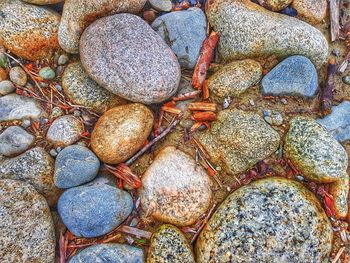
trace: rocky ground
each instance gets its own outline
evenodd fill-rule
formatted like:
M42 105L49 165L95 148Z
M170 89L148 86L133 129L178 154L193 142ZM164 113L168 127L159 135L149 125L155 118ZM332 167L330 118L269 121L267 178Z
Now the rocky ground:
M347 66L348 40L350 20L350 5L344 0L334 9L335 0L199 0L122 0L0 0L0 262L172 262L328 262L341 263L350 262L350 234L348 156L350 152L350 70ZM337 34L337 21L341 30Z

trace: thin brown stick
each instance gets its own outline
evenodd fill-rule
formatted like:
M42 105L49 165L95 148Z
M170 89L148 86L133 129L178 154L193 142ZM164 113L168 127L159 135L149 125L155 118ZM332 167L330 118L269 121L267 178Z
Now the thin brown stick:
M132 227L123 225L124 226L119 227L118 230L119 231L123 233L134 235L134 236L143 238L150 239L152 235L152 233L147 231Z
M192 99L198 97L198 96L201 92L200 90L196 90L196 91L186 93L178 95L178 96L173 98L173 101L182 101Z
M331 41L333 42L338 39L339 39L340 31L339 10L340 12L339 4L339 0L331 0L329 1L330 11L330 15L331 33Z
M194 103L189 103L188 108L189 110L194 111L210 111L214 112L217 111L217 105L216 103L204 102L192 102Z
M215 209L217 204L215 202L208 212L201 225L198 229L194 235L191 240L191 244L193 244L195 240L196 240L198 236L209 220Z
M341 247L332 261L332 263L337 263L337 261L338 261L340 257L343 253L345 251L345 247Z
M336 74L337 68L336 62L334 58L330 58L328 66L326 83L324 86L321 96L321 111L323 116L330 114L332 111L333 97L334 83L334 79Z

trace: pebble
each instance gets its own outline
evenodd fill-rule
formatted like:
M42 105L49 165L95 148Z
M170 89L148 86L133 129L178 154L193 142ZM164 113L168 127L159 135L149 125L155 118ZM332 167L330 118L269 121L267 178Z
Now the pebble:
M58 153L55 149L51 149L49 153L52 157L56 157L58 154Z
M159 35L143 20L135 15L127 14L118 14L112 16L101 18L86 29L83 34L80 41L80 57L83 66L92 79L93 79L99 84L113 93L130 101L139 102L146 104L159 103L169 98L175 94L179 85L181 73L179 64L175 55ZM110 47L106 50L106 46Z
M90 107L95 111L102 113L108 109L112 108L119 105L125 104L127 102L125 100L117 96L100 86L93 80L89 77L82 66L80 62L76 62L68 65L63 74L62 79L62 84L65 94L72 102L76 104L85 106Z
M53 107L52 111L51 112L50 119L54 119L64 115L64 111L59 107Z
M151 131L152 131L154 119L153 114L146 106L136 103L125 105L116 107L108 111L101 116L96 124L91 136L91 148L100 159L104 162L112 164L117 164L126 160L132 156L143 146Z
M62 220L67 227L75 236L88 238L97 237L108 233L120 225L130 214L133 208L133 203L131 195L115 187L104 184L98 185L89 184L85 185L67 189L61 196L57 206L58 212Z
M327 11L327 1L325 0L293 0L292 7L296 9L298 13L298 17L302 19L311 24L315 25L321 23L323 19L325 19Z
M260 82L262 75L262 69L261 65L257 62L250 59L245 59L247 60L235 61L227 64L213 74L208 80L208 86L211 93L217 101L221 102L227 97L236 97L240 95L250 88L256 85Z
M283 117L280 112L271 110L263 110L263 114L265 121L271 125L275 126L279 126L283 124Z
M54 146L67 146L72 144L76 142L80 139L80 135L84 132L84 128L81 122L77 118L72 115L66 115L58 118L53 122L48 130L46 137Z
M195 263L194 256L191 247L183 233L177 228L168 224L166 224L159 227L153 234L151 240L150 246L148 252L147 263L169 263L167 262L176 263L181 263L185 262L188 263Z
M0 81L3 81L7 79L7 73L1 66L0 68Z
M57 34L60 21L60 15L52 10L46 8L25 3L19 0L3 0L0 4L0 12L2 15L0 19L0 45L2 45L16 55L24 59L33 61L51 57L55 50L59 49L58 38Z
M346 141L350 139L350 102L348 101L343 101L343 102L336 106L332 106L332 114L328 115L321 119L317 119L317 122L327 129L330 134L337 140L341 142L342 142Z
M34 120L38 119L42 116L47 115L42 109L40 105L37 101L32 98L22 96L15 94L10 94L5 96L0 97L0 122L4 121L8 121L25 119L29 118Z
M345 84L350 85L350 76L344 76L342 79Z
M8 80L4 80L0 82L0 95L7 95L14 92L15 90L15 88L12 82Z
M63 0L22 0L22 1L33 4L40 5L47 5L59 3L65 1Z
M15 180L0 180L0 201L1 221L0 225L1 229L0 236L0 257L2 262L31 262L50 263L54 262L55 256L55 236L54 227L51 216L50 210L44 197L37 193L31 185Z
M305 57L296 55L298 56L292 56L286 59L281 62L266 75L263 79L261 83L262 87L262 93L265 95L270 95L279 96L281 95L298 96L310 98L315 96L318 86L318 77L317 72L315 67L309 59Z
M287 99L283 98L282 97L281 102L285 105L289 104L288 103Z
M329 258L332 247L333 232L330 222L316 197L300 183L283 178L273 177L256 181L240 188L227 197L214 214L201 232L195 246L197 262L242 262L242 258L246 262L327 262Z
M73 187L78 186L91 181L97 176L100 166L100 162L96 155L86 147L81 146L77 145L71 145L62 150L58 155L56 159L55 166L54 181L55 185L59 188L69 188Z
M35 138L34 136L27 132L22 128L18 126L10 126L4 131L0 134L0 154L2 154L6 156L15 156L22 153L28 149L34 142Z
M298 54L308 57L319 69L326 60L328 53L328 45L327 41L321 32L317 29L295 18L272 12L248 0L235 1L217 0L209 3L207 10L207 15L209 22L215 31L220 34L219 51L224 61L231 61L236 59L260 57L274 55L278 57L283 57Z
M53 180L54 168L54 162L50 155L41 147L35 147L16 157L4 160L3 162L0 162L0 179L10 179L23 181L30 184L41 194L45 197L48 203L51 207L55 206L61 191L55 187Z
M126 0L122 1L118 0L111 0L107 1L103 0L90 0L88 5L85 0L66 0L58 33L59 43L64 50L69 53L78 54L79 52L79 40L81 35L86 28L88 26L98 18L112 15L118 13L137 13L142 9L146 2L146 0ZM105 48L102 52L106 52Z
M290 123L290 128L285 138L284 151L285 157L290 160L297 169L308 179L320 183L331 183L330 191L334 198L335 206L335 210L337 217L344 217L347 213L347 201L349 178L347 173L348 161L347 153L340 143L319 124L315 120L303 117L294 117Z
M46 80L53 80L55 77L55 72L49 67L45 67L41 69L40 68L39 75L40 77Z
M218 120L212 123L211 129L199 135L198 139L200 143L206 150L210 157L212 163L223 168L226 173L234 175L241 173L253 167L258 162L268 157L272 154L277 151L280 143L280 135L257 114L240 110L224 110L218 113Z
M161 150L151 164L142 177L142 186L139 191L139 195L141 199L141 206L143 211L147 212L147 216L151 216L156 220L180 226L187 226L193 224L202 214L206 212L209 207L212 197L209 177L201 166L197 166L195 160L188 155L172 146L170 146Z
M25 129L26 129L31 125L31 121L27 119L23 120L23 121L21 126Z
M199 7L195 7L179 12L173 12L160 16L153 22L152 27L163 39L171 48L177 57L181 67L188 69L193 69L197 62L203 42L206 38L207 24L206 17L203 11ZM163 0L152 0L155 2L168 2ZM168 0L170 3L170 10L172 5L170 0Z
M81 262L87 263L106 262L106 263L110 262L119 263L144 263L144 254L142 249L135 247L127 245L121 244L110 243L108 244L100 244L91 246L83 250L74 256L70 259L69 263L83 263Z
M158 11L163 12L170 12L172 9L172 4L171 0L149 0L150 5L155 9ZM193 22L195 22L194 20Z
M154 10L147 10L143 12L143 19L149 23L151 23L157 18L156 13Z
M21 86L25 86L27 82L27 75L25 71L19 66L18 66L11 68L11 69L9 73L10 80L16 85Z
M58 61L58 65L61 65L62 66L68 63L69 59L68 55L64 54L63 54L59 56Z
M273 11L280 11L285 8L289 6L292 2L294 0L263 0L264 5L267 5L265 6Z

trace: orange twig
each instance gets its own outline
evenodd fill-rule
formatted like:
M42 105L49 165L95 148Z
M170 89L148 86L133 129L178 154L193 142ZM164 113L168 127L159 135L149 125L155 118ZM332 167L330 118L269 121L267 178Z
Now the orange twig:
M124 163L121 163L115 167L109 165L105 165L108 171L109 171L114 175L119 178L123 180L130 186L135 189L141 187L141 181L138 176L134 174L128 166Z
M182 110L181 112L181 109L173 107L163 106L161 110L165 112L166 112L177 115L181 114Z
M203 97L202 95L203 100L207 100L210 96L209 89L208 81L206 81L208 80L204 81L203 88L202 87L203 93Z
M193 114L191 118L196 121L202 122L207 121L215 121L217 119L217 115L213 112L197 112Z
M195 91L187 93L181 94L177 97L175 97L174 96L173 101L177 102L175 101L182 101L187 100L198 97L198 96L201 92L202 91L199 90Z
M214 112L217 111L217 105L216 103L202 102L195 102L193 103L189 103L188 108L189 110L194 111L210 111Z

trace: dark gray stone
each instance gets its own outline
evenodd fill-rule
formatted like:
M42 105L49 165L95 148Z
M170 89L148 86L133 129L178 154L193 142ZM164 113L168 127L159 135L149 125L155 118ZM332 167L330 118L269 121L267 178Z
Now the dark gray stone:
M85 183L89 182L94 179L97 175L100 167L100 162L96 155L86 147L81 146L77 145L73 145L67 147L60 152L56 158L54 179L55 185L59 188L69 188L81 185Z
M0 154L2 154L6 156L14 156L24 152L25 151L32 145L35 139L35 137L27 132L22 128L18 126L12 126L8 128L7 128L4 132L0 134Z
M292 56L286 59L281 62L266 75L261 82L262 86L262 93L265 95L272 95L276 96L285 95L292 95L308 97L313 97L317 91L318 83L318 79L317 72L315 67L309 59L305 57L297 55L298 56Z
M173 12L160 16L153 22L152 27L164 40L171 48L176 55L181 66L188 69L193 69L195 66L199 56L203 41L206 37L206 33L207 23L205 14L200 8L194 7L196 8L190 8L184 11L178 12Z

